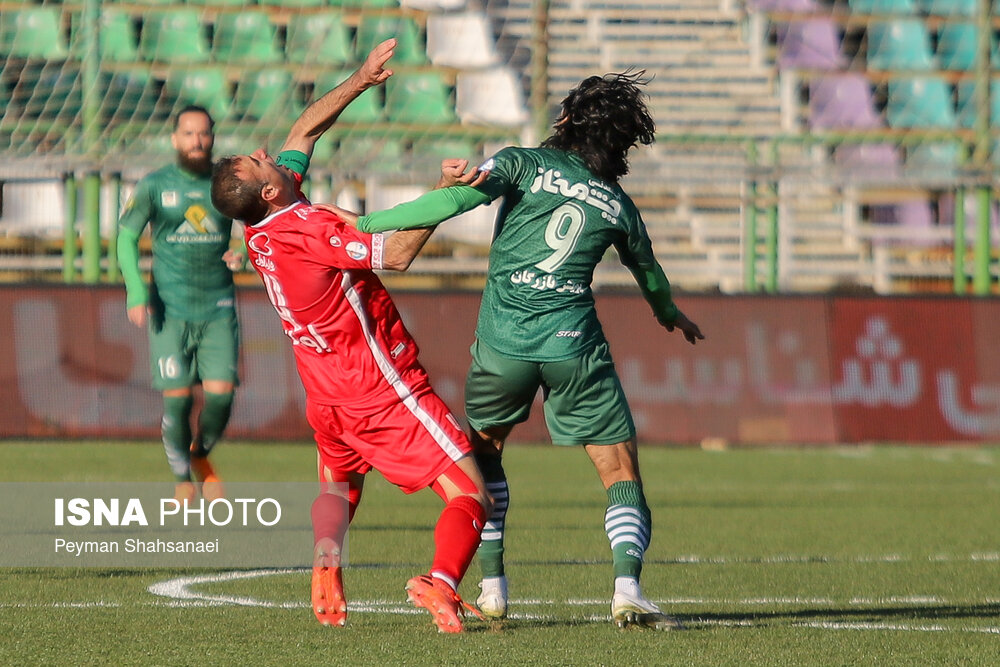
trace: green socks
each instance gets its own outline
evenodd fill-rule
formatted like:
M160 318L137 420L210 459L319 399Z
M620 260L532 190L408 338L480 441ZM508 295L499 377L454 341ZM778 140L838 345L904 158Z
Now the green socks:
M651 527L651 516L640 483L636 481L624 481L613 484L607 491L609 504L605 516L605 528L611 545L615 577L633 577L638 579L641 572L644 553L650 543Z

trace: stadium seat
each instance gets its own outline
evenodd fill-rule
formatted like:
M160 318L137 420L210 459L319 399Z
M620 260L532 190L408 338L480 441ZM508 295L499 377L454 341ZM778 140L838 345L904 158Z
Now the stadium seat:
M778 62L781 67L790 68L819 69L837 69L845 65L845 59L840 50L841 42L840 30L834 22L828 19L812 19L781 24L778 28L778 41L779 47Z
M99 39L99 51L102 61L121 62L134 62L138 61L137 37L134 23L131 15L119 10L108 8L101 11Z
M960 146L954 142L946 142L930 141L907 147L906 156L904 163L904 173L920 178L955 179L955 170L958 166Z
M101 9L99 28L97 32L97 49L101 60L105 62L122 62L133 63L138 60L137 33L134 21L131 15L117 8L109 7ZM88 48L93 48L85 42L86 32L82 28L82 15L74 12L71 19L70 42L70 51L74 58L86 57Z
M435 65L467 69L496 65L499 61L492 32L487 17L481 13L460 13L458 14L432 14L427 21L427 55Z
M292 121L302 112L303 106L296 101L294 80L291 72L285 69L269 68L251 70L244 74L238 82L233 105L234 118L238 120L247 117L258 120L267 120L275 122Z
M293 14L289 17L285 51L287 61L298 64L321 64L325 66L338 66L351 62L353 58L350 34L340 15L331 11L319 14Z
M834 164L857 180L878 179L890 180L898 177L901 172L901 157L897 148L893 144L878 143L874 144L844 144L834 149Z
M186 3L192 5L200 5L209 7L216 6L239 6L241 7L247 4L246 0L186 0Z
M423 138L415 140L412 147L412 152L415 160L426 163L429 165L447 158L453 158L468 159L473 165L481 162L483 157L482 152L471 139L460 138Z
M101 118L109 123L136 121L165 120L167 115L166 111L156 109L159 96L156 83L147 70L134 69L120 72L102 72L100 77L101 95Z
M930 40L924 23L918 19L903 19L899 20L873 22L868 29L868 52L867 56L868 68L876 70L929 70L935 68L935 63L931 53Z
M916 11L913 0L849 0L848 4L851 11L855 13L868 14L890 14L913 15Z
M975 83L968 80L958 82L957 93L957 114L959 128L975 129L977 115L976 100L974 100ZM994 127L1000 127L1000 79L994 79L991 85L992 93L989 102L989 112L988 123Z
M78 66L58 61L35 61L27 64L21 69L20 74L11 94L11 105L21 117L36 119L42 118L51 120L60 119L68 124L73 121L80 112L82 105L82 95L81 74Z
M338 172L345 173L361 174L369 171L394 173L398 170L398 166L405 154L405 147L401 142L392 138L346 137L340 141L336 156Z
M21 8L0 12L0 55L21 58L60 59L67 57L67 47L61 27L60 9L49 6L24 6Z
M432 71L415 73L398 73L385 83L386 101L385 106L388 121L407 124L447 124L456 121L454 107L451 100L451 92L440 73Z
M975 25L971 23L945 23L938 34L937 55L940 68L946 70L972 70L975 66L977 42L977 33Z
M326 0L257 0L260 5L280 8L284 9L293 8L303 8L322 7L328 4Z
M225 71L220 67L207 67L195 69L174 70L169 73L165 85L165 91L173 101L175 110L189 104L204 106L217 123L229 115L231 97Z
M149 11L145 16L140 38L139 51L144 60L158 62L181 63L195 63L209 61L210 51L204 28L201 23L199 10L184 9Z
M425 64L427 60L420 28L412 17L404 16L387 16L364 14L360 20L356 36L355 54L358 61L362 61L375 46L385 40L394 37L398 40L393 59L394 64Z
M950 129L956 126L955 112L952 106L950 90L944 79L929 77L903 77L890 80L888 85L887 116L889 126L895 128L935 128Z
M520 82L515 74L510 68L504 67L478 71L459 72L456 83L456 112L463 123L499 125L512 127L526 123L529 118Z
M815 129L849 128L854 129L869 129L883 126L883 121L876 111L870 83L864 75L852 73L846 73L820 77L810 82L809 107L810 126Z
M978 0L918 0L919 8L924 12L932 15L955 16L959 15L964 16L974 16L976 11L976 7Z
M276 32L266 13L258 11L246 11L238 13L220 13L214 23L213 55L216 62L245 64L256 63L274 63L282 60L282 55L276 44Z
M335 7L355 8L366 9L385 9L398 7L400 3L396 0L329 0L329 4Z
M345 109L338 118L338 123L376 123L382 119L383 109L381 94L382 87L372 87L366 90ZM313 99L317 99L334 88L349 77L353 72L346 70L340 72L328 73L317 77L315 82ZM393 78L401 75L397 74Z

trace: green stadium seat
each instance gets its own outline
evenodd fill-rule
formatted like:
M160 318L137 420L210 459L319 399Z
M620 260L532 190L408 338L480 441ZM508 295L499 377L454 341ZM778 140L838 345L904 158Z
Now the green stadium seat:
M956 16L974 16L976 11L976 7L978 0L919 0L919 7L923 12L933 15Z
M327 0L259 0L259 4L266 6L276 7L285 9L290 8L304 8L323 7L327 5Z
M922 20L916 19L901 19L899 20L873 22L868 29L868 52L867 56L868 68L876 70L928 70L936 68L931 52L929 36Z
M447 124L457 122L450 89L439 72L426 72L397 74L386 82L386 111L388 121L407 124Z
M216 6L221 7L232 7L237 6L242 7L248 4L252 4L252 0L249 2L246 0L186 0L187 4L194 5L198 5L210 7Z
M365 172L395 173L406 152L404 144L394 138L346 137L340 141L336 157L338 161L338 172Z
M967 80L958 82L957 93L958 124L960 128L975 129L978 111L976 107L976 100L972 99L975 89L975 83ZM992 91L988 106L989 110L988 123L995 128L1000 126L1000 79L994 79L991 85Z
M130 15L122 11L108 8L101 11L99 39L98 44L101 61L122 62L134 62L138 61L137 37L134 23Z
M82 107L82 95L81 74L78 66L58 61L35 61L25 65L21 70L17 82L12 91L10 103L20 117L34 119L59 120L68 124L75 120Z
M482 152L472 140L461 138L442 137L444 138L424 138L413 141L412 152L416 161L425 162L429 168L437 162L447 158L455 158L466 159L474 164L482 161Z
M912 174L931 173L941 176L954 176L954 170L958 167L960 146L954 142L941 142L931 141L913 146L908 148L904 165L904 170Z
M386 9L399 7L401 3L397 0L330 0L329 4L336 7L370 9Z
M351 37L347 27L342 20L339 14L329 12L318 14L291 14L287 29L285 53L287 61L298 64L321 64L325 66L336 66L348 63L353 61Z
M228 116L231 108L231 96L228 82L224 69L219 66L184 70L180 69L171 71L167 77L164 88L172 103L175 111L186 105L199 105L205 107L217 123Z
M184 9L150 11L145 16L140 38L139 51L144 60L158 62L181 63L194 63L205 62L210 59L210 51L205 31L201 23L200 10Z
M266 120L278 122L293 121L303 110L302 105L296 102L294 79L291 72L284 69L270 68L247 72L238 83L233 105L233 114L235 119L248 118L259 120Z
M851 11L855 13L870 14L893 14L912 15L916 13L916 10L912 0L849 0L848 4Z
M106 123L161 121L167 119L167 112L157 106L159 95L157 84L148 71L136 69L116 72L102 72L100 76L101 98L101 117Z
M392 60L393 64L425 64L427 60L423 36L419 27L413 18L405 16L362 15L357 31L355 54L359 62L363 61L369 52L382 41L393 37L397 38L397 46Z
M955 113L952 106L950 89L943 79L928 76L926 77L901 77L889 81L886 112L889 125L894 128L904 128L951 129L956 127Z
M26 7L12 10L6 9L0 13L0 55L21 58L60 59L65 58L68 52L61 26L61 18L59 9L47 6Z
M241 64L258 63L273 63L282 61L282 55L276 44L276 30L266 13L257 11L245 11L238 13L221 13L216 19L214 27L213 50L214 59L220 63L237 63Z
M940 68L946 70L971 70L975 67L977 34L975 25L971 23L948 23L943 25L938 35L937 54Z
M366 124L379 122L383 115L383 106L381 100L381 87L373 87L366 90L345 109L338 118L338 123ZM353 71L345 71L329 73L316 77L313 99L317 99L334 88L349 77Z

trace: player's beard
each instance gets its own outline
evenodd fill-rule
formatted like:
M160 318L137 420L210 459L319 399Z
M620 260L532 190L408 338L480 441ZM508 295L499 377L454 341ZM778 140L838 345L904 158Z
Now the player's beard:
M182 168L197 175L206 175L211 173L212 169L212 160L211 151L208 151L193 155L190 152L184 153L179 152L177 156L178 165Z

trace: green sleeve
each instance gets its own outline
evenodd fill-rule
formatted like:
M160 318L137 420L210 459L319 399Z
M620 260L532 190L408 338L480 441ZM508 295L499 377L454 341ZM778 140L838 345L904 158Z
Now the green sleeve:
M672 300L671 287L668 280L656 259L652 250L652 245L643 222L637 213L636 223L625 242L615 244L623 264L629 269L636 281L645 299L652 309L657 320L663 325L674 324L680 312Z
M397 205L391 209L374 212L358 218L357 227L361 232L372 233L433 226L449 218L470 210L482 204L490 202L492 198L476 189L465 185L459 185L430 191L412 201Z
M145 305L148 301L148 291L139 268L139 250L138 246L139 234L130 228L123 226L119 231L117 241L117 255L119 267L125 282L127 297L127 309L139 305Z
M148 291L139 268L139 256L138 241L140 236L154 213L149 183L147 179L141 179L127 203L118 223L117 256L119 267L125 282L127 293L127 308L146 304L148 300Z
M303 177L309 166L310 160L309 156L304 152L290 149L280 152L275 159L275 163L280 166L284 166Z

